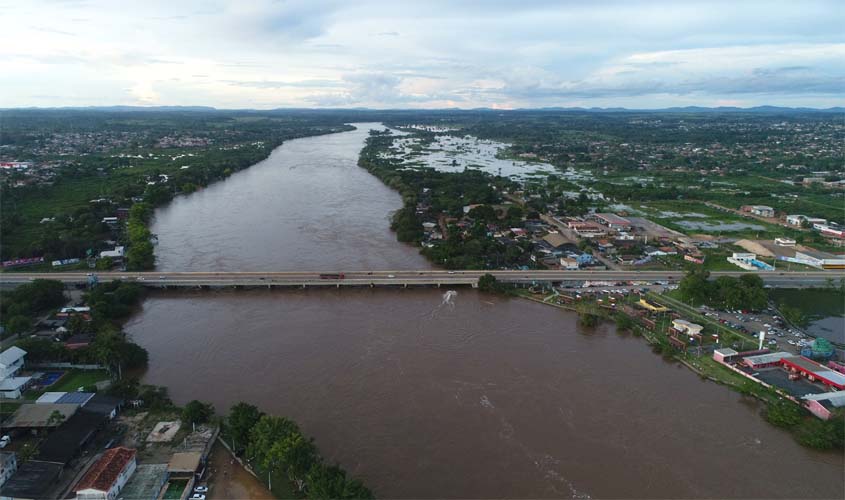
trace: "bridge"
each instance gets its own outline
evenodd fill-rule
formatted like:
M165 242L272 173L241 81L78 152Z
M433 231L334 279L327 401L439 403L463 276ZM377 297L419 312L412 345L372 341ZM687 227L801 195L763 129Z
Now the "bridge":
M670 271L633 271L611 270L585 271L526 270L488 271L462 270L451 271L441 270L397 270L391 271L301 272L112 272L0 273L0 285L12 286L38 279L58 280L68 285L87 285L94 277L99 283L119 280L138 283L146 287L158 288L289 287L350 287L468 286L477 287L479 278L488 273L496 277L498 281L519 284L531 284L541 282L578 282L589 281L626 282L630 281L653 282L658 281L677 282L684 276L684 272ZM723 271L710 273L712 277L727 276L737 277L746 274L755 274L761 277L767 285L775 287L798 287L825 286L831 280L845 279L845 271L758 272L752 273Z

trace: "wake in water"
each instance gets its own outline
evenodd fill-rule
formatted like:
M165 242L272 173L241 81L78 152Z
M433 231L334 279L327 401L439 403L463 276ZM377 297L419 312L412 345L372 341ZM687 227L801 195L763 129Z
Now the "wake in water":
M455 299L459 293L453 290L449 290L443 294L441 303L435 308L430 312L430 317L434 317L442 308L447 307L450 309L454 309L455 305Z

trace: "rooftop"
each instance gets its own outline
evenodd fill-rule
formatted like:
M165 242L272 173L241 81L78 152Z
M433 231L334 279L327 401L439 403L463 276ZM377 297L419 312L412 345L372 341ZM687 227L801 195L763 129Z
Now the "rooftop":
M75 492L88 489L106 492L110 490L121 473L134 458L136 454L136 450L122 447L116 447L108 450L91 466L83 477L74 488Z
M199 466L202 456L201 452L181 452L177 453L174 453L167 467L169 472L172 473L187 472L194 473Z
M11 365L27 354L24 350L16 346L13 346L0 353L0 366L9 366Z
M27 428L56 427L73 415L80 406L77 404L63 404L50 403L46 404L23 404L4 425L9 428ZM55 410L65 417L60 421L53 420L51 423L50 418Z
M51 463L35 460L31 460L20 465L16 473L9 479L4 484L0 492L0 496L4 497L19 498L44 498L48 497L48 491L54 486L54 482L61 472L63 466L60 464Z

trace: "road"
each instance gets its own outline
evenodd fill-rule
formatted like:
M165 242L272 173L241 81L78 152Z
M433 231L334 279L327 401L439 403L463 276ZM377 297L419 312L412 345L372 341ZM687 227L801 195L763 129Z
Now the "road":
M132 281L151 287L166 287L289 286L435 286L464 285L477 286L478 279L487 272L504 282L529 284L534 282L587 281L660 281L677 282L684 276L684 272L668 271L628 271L618 270L584 271L531 270L523 271L491 271L397 270L393 271L365 271L343 272L343 278L321 278L321 272L107 272L95 273L98 281L105 282L117 280ZM774 271L752 273L760 276L769 286L784 287L824 286L831 279L837 282L845 277L845 271L815 271L781 272ZM49 279L58 280L70 285L86 284L90 277L86 272L64 273L0 273L0 285L14 285L37 279ZM713 272L710 276L742 276L745 272ZM338 271L322 271L326 273L338 273Z

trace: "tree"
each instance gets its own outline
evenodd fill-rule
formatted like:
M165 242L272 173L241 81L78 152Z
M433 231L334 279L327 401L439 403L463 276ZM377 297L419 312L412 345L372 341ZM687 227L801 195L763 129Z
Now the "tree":
M58 410L54 410L49 416L47 422L47 427L54 426L59 426L65 419L65 415Z
M313 465L318 462L317 450L313 443L313 439L307 439L300 432L288 435L274 444L270 451L270 455L279 461L275 463L281 463L285 468L289 479L297 484L301 491L304 485L303 480Z
M181 417L182 421L187 424L201 424L206 422L214 415L214 410L213 405L196 400L191 400L183 409Z
M28 317L19 315L10 318L6 324L6 328L10 334L18 334L27 331L31 328L31 321Z
M599 318L597 315L590 313L579 313L579 324L582 326L591 328L597 326L599 322Z
M231 407L226 423L228 433L232 440L236 453L242 453L246 448L248 443L251 430L256 425L263 415L256 406L241 402Z
M706 302L711 297L711 286L708 280L709 276L709 272L705 270L692 270L680 281L678 290L683 301L696 305Z
M632 318L626 314L622 313L617 313L615 317L617 332L632 331L635 325L635 324Z
M329 500L332 499L366 499L373 498L372 493L357 480L348 480L344 471L336 465L328 466L321 464L315 464L307 474L308 494L309 498Z
M773 403L769 403L764 414L765 417L768 422L778 427L789 428L793 427L800 423L802 419L802 411L796 404L785 400L780 400Z

